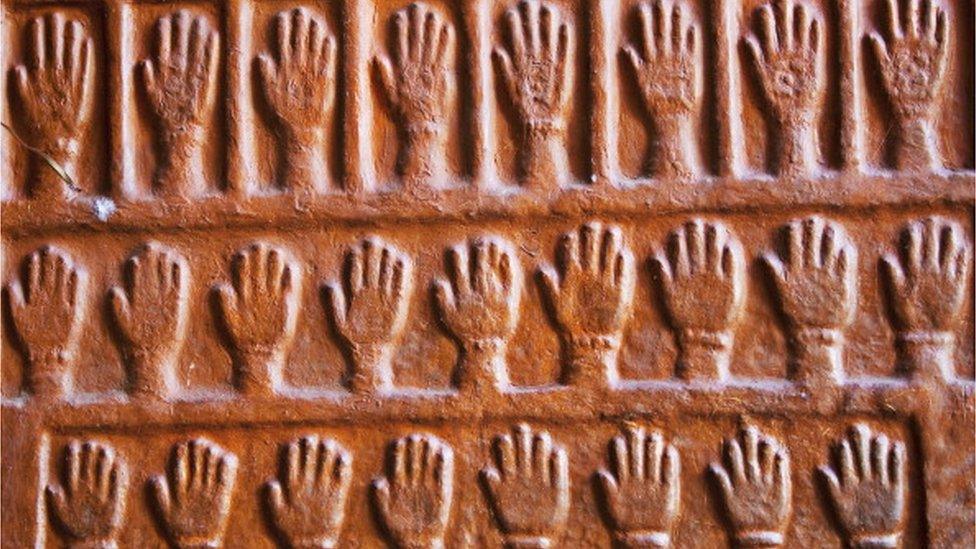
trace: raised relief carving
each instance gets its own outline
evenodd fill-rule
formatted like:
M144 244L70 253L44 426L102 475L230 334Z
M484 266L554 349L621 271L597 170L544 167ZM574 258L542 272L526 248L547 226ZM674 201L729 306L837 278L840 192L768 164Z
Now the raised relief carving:
M137 74L158 132L157 163L154 186L155 192L163 196L187 198L205 193L203 146L205 139L205 126L215 101L219 54L219 38L204 16L194 15L185 9L157 19L151 57L139 62Z
M312 14L307 8L300 7L278 13L274 25L273 52L260 54L255 60L263 96L274 117L282 156L280 181L282 188L297 192L323 191L328 173L325 150L327 123L335 102L336 91L337 45L324 20Z
M632 43L621 49L633 72L645 107L651 118L653 134L653 143L647 165L655 176L666 178L689 178L697 172L700 164L692 126L692 118L702 93L701 76L697 67L700 66L700 32L689 7L683 2L672 2L668 0L654 0L654 2L642 2L637 8L641 32L640 44Z
M595 385L615 384L619 377L617 362L623 328L630 317L635 283L635 277L632 254L626 245L621 230L615 226L604 227L600 222L589 222L579 228L563 235L557 254L558 274L551 266L545 266L540 272L541 284L563 342L563 351L568 363L563 375L565 381L572 384Z
M156 242L148 242L125 262L125 287L113 287L109 297L115 323L118 327L124 353L129 366L129 385L131 393L138 398L166 399L177 390L176 367L185 341L188 319L189 266L179 252Z
M377 477L372 484L375 504L384 528L396 546L404 548L419 548L444 549L444 534L450 517L453 495L454 465L453 451L448 445L433 435L423 434L414 434L397 440L392 447L392 469L387 477Z
M492 237L480 237L472 240L469 246L459 245L448 250L447 261L450 280L435 281L434 292L441 320L460 345L462 355L458 384L462 390L502 389L510 384L505 358L508 343L518 324L523 284L523 272L514 251L507 241Z
M300 305L302 270L286 250L264 242L257 242L236 253L232 262L232 285L222 284L216 287L220 316L228 337L235 362L235 383L242 392L249 395L271 395L280 387L283 367L294 338Z
M660 288L670 321L677 332L677 340L680 351L677 368L677 376L686 380L726 380L729 375L729 365L735 329L742 315L746 289L742 246L722 223L694 219L673 230L669 235L666 249L657 253L654 260L662 282Z
M519 169L521 182L531 188L549 190L569 181L566 168L569 164L565 143L567 109L573 86L574 52L574 30L556 5L538 0L523 0L505 12L508 45L493 48L493 57L502 85L515 109L521 135L519 150Z
M857 305L857 252L841 225L819 216L809 217L792 221L785 227L786 245L785 254L766 253L764 260L772 274L781 309L788 322L793 356L790 377L806 382L826 382L841 383L844 378L843 347L845 330L853 320Z
M964 306L969 285L969 273L973 252L963 229L957 222L939 217L930 217L909 223L902 234L902 254L887 254L883 260L883 272L889 296L890 310L905 363L904 367L910 374L951 380L956 377L954 357L955 335Z
M175 445L170 460L167 476L157 475L150 480L150 486L160 523L172 543L180 549L221 548L230 512L238 463L236 456L205 438L197 438Z
M415 2L400 10L392 18L391 59L383 55L374 56L373 63L384 93L397 119L403 143L399 153L398 170L407 189L441 185L447 181L445 146L447 127L455 91L454 74L454 49L455 39L453 26L431 6L421 2Z
M783 545L786 530L792 514L792 488L789 453L774 437L763 434L753 425L742 429L739 439L728 439L725 443L725 465L714 463L708 468L717 482L734 539L740 545L746 547L774 547Z
M778 153L775 172L781 176L798 176L809 175L817 170L818 158L816 128L819 105L825 82L820 52L824 50L824 35L820 15L812 5L792 0L777 0L757 8L757 33L744 39L774 121Z
M337 547L339 536L345 515L345 506L352 478L352 457L342 445L332 439L310 435L290 442L287 446L285 459L279 479L268 482L267 502L270 509L273 523L283 542L296 549L331 549Z
M598 476L611 528L618 543L625 547L669 547L671 543L671 532L680 509L680 460L678 452L672 445L667 443L659 432L653 431L649 434L640 426L628 425L622 434L613 438L611 445L611 469L600 469Z
M934 122L949 52L949 24L946 12L937 0L886 0L885 37L874 31L868 36L894 116L899 138L896 148L896 166L897 170L922 171L938 169L941 165Z
M12 111L17 114L30 146L35 149L30 161L27 193L29 197L51 201L64 201L76 196L78 190L74 183L77 178L76 164L82 148L82 139L92 114L92 90L94 83L94 54L92 42L82 22L66 18L62 12L54 12L32 20L29 24L26 48L27 62L14 68L11 73ZM36 153L47 155L46 159Z
M535 548L556 546L565 527L570 505L568 462L566 450L554 441L549 433L543 430L534 433L528 424L518 424L511 433L497 436L494 441L495 464L483 469L481 474L495 518L504 536L506 546L513 548Z
M851 547L869 549L896 548L900 546L900 539L904 525L906 480L905 465L906 454L904 444L900 441L890 441L885 434L873 434L869 427L863 424L856 424L851 428L849 438L842 439L837 446L836 468L826 466L820 467L819 471L827 486L831 501L844 533Z
M61 398L69 392L73 381L73 370L82 327L86 312L87 275L64 250L48 245L32 253L26 260L24 281L14 281L8 285L9 305L13 324L27 361L26 377L30 392L40 398Z
M65 449L61 484L51 484L46 487L48 509L52 519L69 539L71 547L101 549L116 549L117 545L116 537L125 517L128 485L128 471L124 461L110 445L95 441L72 440Z
M392 356L406 320L413 286L412 264L409 258L395 247L375 237L365 239L347 253L343 276L344 285L331 284L326 287L328 308L337 331L346 344L353 368L349 383L352 391L369 393L393 390Z

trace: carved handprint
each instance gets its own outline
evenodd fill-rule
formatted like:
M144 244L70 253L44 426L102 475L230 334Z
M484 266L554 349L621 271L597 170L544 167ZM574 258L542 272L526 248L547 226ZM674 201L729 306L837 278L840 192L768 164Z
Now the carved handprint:
M792 221L786 227L787 252L783 258L768 252L763 258L772 273L783 312L790 324L791 336L797 354L794 375L802 378L831 376L835 381L841 381L843 374L841 350L844 338L843 332L853 319L857 303L857 252L841 225L818 216L812 216Z
M336 329L347 344L353 363L351 386L354 391L392 390L393 382L391 355L406 321L413 281L411 260L396 248L375 237L369 237L348 252L343 285L331 284L326 287L329 309Z
M887 16L887 41L877 31L870 34L871 45L880 67L881 76L895 115L900 137L896 158L897 168L901 170L936 169L940 163L933 121L946 69L949 47L947 14L937 0L886 0Z
M759 432L757 428L750 426L741 431L741 440L731 439L725 441L725 466L714 463L709 468L718 484L735 539L740 545L769 547L783 545L786 529L792 513L792 489L789 454L776 439Z
M504 362L507 344L518 324L523 280L521 268L513 250L505 240L490 237L473 239L469 249L462 245L452 248L448 253L448 262L451 281L438 280L433 288L442 321L459 342L464 356L461 375L460 386L492 386L499 388L508 384L508 376Z
M571 365L566 376L571 383L592 382L602 385L617 379L616 359L623 328L630 316L635 280L632 254L626 246L620 228L613 226L605 227L597 222L590 222L563 236L558 256L559 275L550 267L545 267L540 273L543 290L562 335Z
M158 475L149 480L161 525L177 548L221 548L230 511L238 463L236 456L207 439L200 438L176 444L170 459L168 476Z
M267 500L274 524L289 547L300 549L331 549L336 547L345 514L345 504L352 478L352 457L337 441L312 435L291 442L287 447L285 465L279 480L269 481Z
M509 434L500 435L495 440L495 466L482 469L482 476L495 517L509 547L549 547L556 544L564 529L570 505L569 491L568 460L566 450L554 442L547 431L532 432L530 426L521 423Z
M373 482L373 492L376 506L385 528L396 545L405 549L420 548L440 549L444 547L443 537L450 517L453 494L454 469L453 452L451 447L433 435L415 434L397 440L392 448L393 465L389 477L378 477Z
M233 285L222 284L216 288L219 299L219 310L238 364L237 383L243 392L252 394L273 392L280 383L282 368L294 337L300 305L302 268L293 261L285 250L259 241L238 252L232 262Z
M897 548L904 524L905 492L906 479L905 468L906 454L904 444L899 441L892 442L883 434L874 435L866 425L858 424L851 428L850 437L841 441L837 448L837 469L823 465L819 470L826 484L835 510L850 545L855 548Z
M184 9L156 21L153 55L139 64L139 80L159 130L159 156L155 181L156 191L168 196L185 197L202 194L204 187L201 173L205 172L202 154L204 127L215 100L219 55L219 37L205 17L195 16Z
M916 349L923 355L914 356L909 367L914 371L936 365L943 376L955 377L952 353L954 346L954 333L958 326L969 284L969 273L972 257L971 247L961 226L956 222L938 217L932 217L909 223L903 234L903 257L887 254L882 262L889 293L891 309L899 338L912 355Z
M627 426L625 434L614 437L612 445L613 460L612 471L602 468L598 474L614 535L625 547L666 547L670 545L671 531L679 512L680 496L680 459L677 450L671 445L666 443L660 433L652 432L649 437L641 426Z
M521 0L517 6L509 9L505 16L510 43L509 48L497 47L492 52L503 85L515 109L524 134L520 164L522 177L536 185L553 185L565 178L564 169L567 164L565 146L562 141L566 130L566 113L571 93L574 50L572 24L564 22L559 8L552 4L538 0Z
M76 190L72 184L77 175L75 164L81 150L81 139L91 117L94 62L92 42L81 21L66 19L61 12L55 12L34 19L29 23L27 49L28 59L26 65L19 65L12 70L12 94L17 104L16 113L21 115L24 129L30 144L58 164L70 181L66 181L40 158L32 158L30 171L32 175L28 190L29 196L49 200L64 200L74 196Z
M653 4L644 1L638 7L642 41L641 51L636 44L629 44L621 49L635 76L645 107L650 114L656 130L655 140L650 163L657 175L687 177L694 171L694 145L691 134L690 118L702 93L700 76L697 68L699 61L699 27L689 19L688 8L680 1L672 4L671 0L654 0Z
M67 253L54 246L44 246L26 258L26 278L23 282L15 281L8 286L9 305L13 324L26 355L28 366L27 377L31 392L42 398L56 398L64 395L71 387L73 368L85 313L84 305L87 288L87 275L78 267Z
M126 508L126 495L128 487L128 474L126 465L111 446L95 441L81 442L74 439L65 449L65 465L61 485L47 485L46 494L49 511L53 520L61 527L73 543L71 547L87 547L103 549L113 549L117 547L116 537L124 519Z
M149 242L127 260L125 267L125 289L116 286L111 290L110 298L114 319L118 327L131 368L130 391L141 397L167 398L176 388L175 367L185 340L188 321L189 268L184 258L177 251L155 242Z
M393 16L392 59L378 54L373 61L384 92L398 119L406 141L400 152L398 169L408 185L435 184L442 181L446 174L445 146L444 137L454 94L453 66L454 60L454 31L452 25L426 3L414 2L408 7L399 11Z
M823 34L820 16L813 7L795 0L776 0L775 6L769 2L758 9L758 37L752 34L744 40L756 69L765 97L772 110L779 132L779 148L778 171L781 175L804 175L816 169L817 159L815 130L818 105L824 86L820 55L823 48Z
M672 231L669 237L666 252L658 252L654 260L662 279L661 289L670 320L678 332L678 342L681 352L677 374L684 379L723 379L728 376L729 360L735 328L741 316L745 297L744 262L741 244L721 223L695 219Z
M274 52L259 55L256 60L263 95L277 122L283 152L282 181L284 188L296 191L316 190L318 180L328 173L324 149L326 125L335 100L336 68L336 43L325 22L311 13L307 8L301 7L277 13L274 26Z

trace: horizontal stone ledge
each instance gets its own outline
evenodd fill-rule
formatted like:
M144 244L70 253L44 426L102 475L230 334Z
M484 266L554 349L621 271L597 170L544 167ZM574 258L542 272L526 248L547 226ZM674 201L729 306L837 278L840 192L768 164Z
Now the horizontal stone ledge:
M798 416L827 417L838 415L865 415L909 417L936 398L965 407L973 407L975 383L965 379L943 386L939 391L898 378L851 378L845 385L809 391L783 380L735 381L723 384L686 384L676 381L628 381L613 389L598 390L560 386L520 388L480 397L448 390L403 390L380 396L357 395L343 391L292 389L271 397L247 398L232 392L184 393L182 401L130 401L123 392L81 396L65 401L43 402L24 397L3 400L4 422L12 420L36 422L65 432L92 429L124 432L174 428L290 426L391 421L442 423L446 421L466 423L525 420L549 424L582 421L608 421L638 417L719 416L790 417Z
M332 224L367 225L385 222L419 222L559 216L568 218L595 215L659 216L693 212L737 213L761 210L767 212L812 209L867 209L871 208L952 205L973 206L976 172L967 171L912 175L835 176L798 180L757 177L753 179L715 178L688 182L644 180L601 185L576 185L548 193L529 192L510 186L481 187L467 186L414 193L398 191L304 195L281 194L240 197L222 193L180 202L155 199L132 201L90 196L63 204L27 199L8 200L0 205L0 225L8 237L73 231L159 232L227 228L241 229L322 227Z

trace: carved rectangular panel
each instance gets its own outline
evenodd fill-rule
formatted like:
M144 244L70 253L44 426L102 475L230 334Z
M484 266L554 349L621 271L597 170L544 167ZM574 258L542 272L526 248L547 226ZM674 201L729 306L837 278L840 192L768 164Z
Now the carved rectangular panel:
M2 152L3 317L0 374L3 547L669 547L971 547L976 541L974 502L974 162L973 5L965 0L667 0L396 2L386 0L161 2L17 0L3 3Z

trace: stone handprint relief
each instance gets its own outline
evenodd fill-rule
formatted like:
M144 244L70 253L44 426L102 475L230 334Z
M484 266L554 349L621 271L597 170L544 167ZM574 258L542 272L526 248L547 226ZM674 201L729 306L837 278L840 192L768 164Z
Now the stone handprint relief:
M495 465L482 469L481 475L494 516L504 536L506 546L539 548L557 546L565 527L570 505L568 462L566 450L552 439L547 431L533 432L528 424L518 424L511 434L498 435L494 442Z
M86 313L87 275L66 252L49 244L30 254L25 261L25 277L23 281L17 280L8 285L8 301L14 328L25 355L27 366L26 376L29 391L37 397L46 399L63 397L70 391L73 381L73 370L77 357L78 346Z
M413 287L412 262L402 251L376 237L368 237L347 253L343 276L344 284L330 284L325 288L328 308L337 332L344 342L352 363L349 385L353 391L371 393L393 390L392 357L406 321Z
M786 449L775 439L759 431L756 427L749 426L742 429L739 439L728 439L725 443L725 464L714 463L708 468L717 483L729 524L733 529L732 536L739 545L747 547L773 547L783 545L786 530L792 514L792 486L789 455Z
M850 546L854 548L896 548L900 546L900 540L905 520L906 495L905 446L901 441L893 441L883 434L873 434L870 428L863 424L856 424L851 428L849 437L842 439L836 447L836 467L822 466L818 470L827 488L835 513Z
M185 259L178 251L156 242L148 242L126 261L124 269L124 286L112 288L109 294L111 308L129 368L129 390L137 398L166 399L177 391L176 368L186 337L189 307L188 297L190 281L189 267Z
M941 165L934 121L937 111L949 53L949 24L947 13L938 0L885 0L886 16L883 25L884 35L873 31L868 37L872 51L880 69L881 79L894 115L898 141L895 151L896 169L907 171L925 171L938 169Z
M137 69L137 78L158 133L157 162L153 188L158 195L173 198L188 198L206 193L206 183L203 175L206 171L203 156L205 130L215 103L219 56L219 38L206 17L182 10L156 20L151 57L140 62Z
M310 435L290 442L286 448L282 471L278 480L270 481L267 485L267 502L274 526L282 541L295 549L331 549L337 547L338 541L345 515L346 502L352 478L352 457L342 445L332 439Z
M611 467L597 473L611 529L616 540L624 547L669 547L671 543L671 532L680 510L680 460L678 452L672 445L667 443L659 432L653 431L649 435L643 427L630 425L624 429L624 433L615 437L611 444Z
M425 434L414 434L397 440L391 448L392 467L387 476L376 478L372 484L372 491L377 511L386 532L397 547L443 549L445 533L450 517L453 498L454 464L453 451L450 446L433 435Z
M760 85L773 117L778 153L775 163L777 175L791 177L809 175L817 170L818 156L816 127L820 100L825 86L821 54L824 49L824 31L820 15L813 6L796 0L776 0L757 9L756 33L745 38L744 43L757 73Z
M392 17L391 40L392 58L382 55L374 56L373 63L383 92L396 117L403 142L398 159L398 170L407 188L443 185L448 177L446 155L446 135L455 93L454 70L454 28L436 9L422 2L415 2L400 10Z
M660 289L669 319L676 332L679 349L677 377L687 380L727 380L735 329L742 316L746 292L744 253L738 239L721 223L694 219L670 232L665 249L657 253L653 261L661 280Z
M692 120L702 93L701 77L699 72L700 60L700 32L689 7L680 1L655 0L638 5L641 40L623 47L622 54L634 75L644 106L651 118L653 132L651 156L646 163L650 173L658 177L690 178L699 169L698 148L694 138Z
M902 249L900 254L887 254L882 261L882 271L887 288L889 307L901 350L904 355L905 367L910 374L951 380L956 377L954 357L955 333L958 329L969 286L972 250L962 226L955 221L935 216L909 223L902 234Z
M46 497L49 515L70 542L69 547L107 549L114 549L118 546L116 538L126 515L126 496L128 488L128 470L124 461L110 445L97 441L82 441L74 440L65 447L61 484L51 484L46 487Z
M515 252L507 241L496 237L480 237L472 240L469 246L459 245L448 250L447 260L450 282L440 279L434 283L434 295L441 320L460 345L462 355L458 384L462 389L483 390L489 388L502 389L510 384L505 357L509 341L518 325L523 285L523 273Z
M243 393L251 395L271 395L281 386L283 368L294 338L301 303L302 267L294 261L286 250L264 242L257 242L239 251L232 260L232 284L222 284L216 287L219 316L226 331L235 363L235 383Z
M158 475L149 480L149 486L161 526L175 546L182 549L209 548L222 548L234 491L238 462L236 455L204 438L198 438L180 443L174 446L166 476Z
M772 275L779 304L788 323L793 356L790 377L807 382L814 381L840 383L844 378L843 350L845 330L853 320L857 305L857 257L856 248L840 224L818 215L792 221L785 227L786 245L783 255L767 253L764 260Z
M27 193L29 197L50 201L64 201L76 196L78 190L74 182L78 179L77 163L83 147L84 136L92 116L94 79L94 47L88 32L82 22L68 18L61 12L53 12L29 22L26 48L27 62L14 68L11 73L11 95L13 112L18 115L27 142L33 149L30 162Z
M634 263L632 254L625 242L620 227L606 226L598 222L589 222L563 236L557 254L558 271L547 265L540 272L541 285L563 342L563 351L568 364L562 376L567 383L603 386L611 385L619 379L617 359L624 327L631 316L635 281Z
M265 52L255 59L262 94L273 115L282 154L280 182L282 188L295 192L324 191L328 175L325 147L328 122L335 103L337 76L337 44L325 21L306 8L301 7L278 13L273 26L273 52Z
M507 43L493 48L493 58L501 84L514 108L521 135L519 146L519 178L526 187L549 190L568 182L568 160L565 140L569 101L573 87L574 55L574 29L556 5L538 0L523 0L505 12L504 25Z

